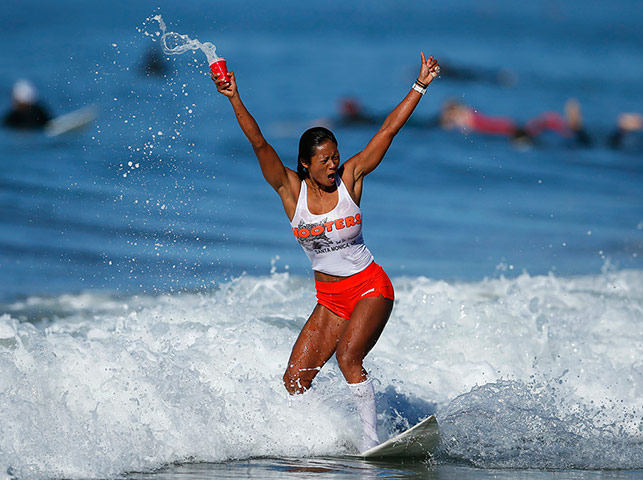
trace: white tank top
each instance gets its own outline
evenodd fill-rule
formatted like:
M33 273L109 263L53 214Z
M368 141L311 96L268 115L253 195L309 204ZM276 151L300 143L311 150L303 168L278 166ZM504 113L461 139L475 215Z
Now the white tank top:
M374 257L365 245L362 234L362 217L360 207L356 205L338 175L336 181L338 188L338 202L334 209L329 212L320 215L312 214L308 209L306 181L302 181L295 213L291 222L293 232L312 264L313 270L336 276L350 276L363 270L373 261Z

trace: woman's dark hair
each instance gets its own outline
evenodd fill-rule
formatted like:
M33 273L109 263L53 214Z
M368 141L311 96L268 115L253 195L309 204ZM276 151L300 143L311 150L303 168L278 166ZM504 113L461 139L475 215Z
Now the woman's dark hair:
M333 142L337 147L338 143L333 133L325 127L313 127L304 132L301 137L299 143L299 148L297 170L298 175L302 180L309 175L305 166L302 162L310 163L311 158L315 152L315 148L328 141Z

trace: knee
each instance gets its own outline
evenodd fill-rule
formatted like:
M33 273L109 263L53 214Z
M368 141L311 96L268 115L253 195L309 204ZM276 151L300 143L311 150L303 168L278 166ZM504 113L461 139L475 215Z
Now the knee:
M344 374L357 370L361 372L364 355L363 352L352 349L345 345L340 344L336 352L336 358L340 369Z
M286 389L290 395L300 394L304 392L309 389L312 383L312 378L305 378L300 374L299 370L295 369L290 365L286 370L283 376L283 382Z

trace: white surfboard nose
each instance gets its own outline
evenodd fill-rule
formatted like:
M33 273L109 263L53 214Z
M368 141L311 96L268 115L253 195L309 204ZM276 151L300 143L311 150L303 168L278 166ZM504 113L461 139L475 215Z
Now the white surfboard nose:
M424 458L431 455L437 448L440 442L438 422L433 414L414 426L394 437L358 455L360 457L368 459L383 458Z

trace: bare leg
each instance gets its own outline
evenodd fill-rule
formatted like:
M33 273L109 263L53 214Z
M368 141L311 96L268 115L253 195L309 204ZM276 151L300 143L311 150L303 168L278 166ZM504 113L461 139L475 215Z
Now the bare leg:
M377 418L373 385L363 367L363 360L378 340L389 318L393 305L393 301L380 296L366 298L360 301L354 310L348 325L340 338L336 353L339 366L349 384L362 422L363 434L360 449L363 452L379 444L377 429Z
M376 414L373 388L363 367L363 360L378 340L387 322L393 307L393 301L380 296L362 299L356 306L350 320L343 319L324 307L318 304L300 334L293 348L283 380L286 388L292 396L306 391L321 368L335 352L340 369L348 382L357 404L363 428L363 438L360 446L361 451L365 451L379 443L376 426Z
M302 330L293 348L283 380L285 387L291 395L302 393L309 388L314 378L321 368L336 351L338 342L349 321L334 314L324 306L317 304L311 315Z
M367 379L367 374L363 367L363 360L378 340L388 320L392 310L393 304L392 300L380 297L367 297L358 302L346 327L342 333L336 351L336 355L339 366L348 383L361 383Z

